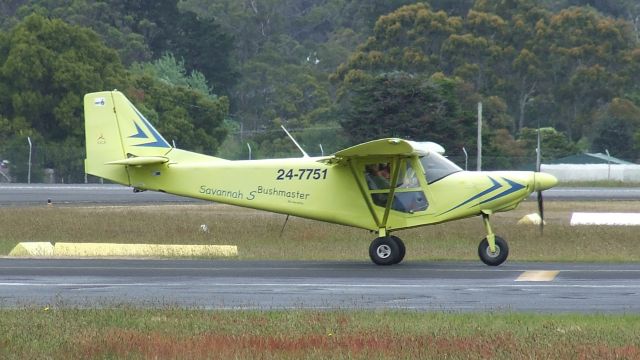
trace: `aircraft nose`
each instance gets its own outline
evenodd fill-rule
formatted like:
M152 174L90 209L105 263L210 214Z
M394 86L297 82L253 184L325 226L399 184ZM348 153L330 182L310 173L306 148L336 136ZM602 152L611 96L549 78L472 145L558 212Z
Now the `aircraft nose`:
M549 189L555 186L558 182L557 178L551 174L540 172L535 172L534 175L534 191L541 191Z

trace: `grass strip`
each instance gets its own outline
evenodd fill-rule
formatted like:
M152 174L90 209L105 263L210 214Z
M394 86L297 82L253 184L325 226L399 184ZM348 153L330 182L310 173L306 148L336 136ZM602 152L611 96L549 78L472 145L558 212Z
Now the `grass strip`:
M472 314L452 313L428 313L392 310L380 311L210 311L167 308L156 310L123 307L114 309L82 309L30 308L14 310L0 310L0 359L49 358L57 359L70 358L99 359L125 358L138 359L171 359L178 358L201 359L401 359L631 359L640 358L640 315L562 315L495 313Z
M315 260L330 260L367 261L369 244L375 235L363 230L298 218L291 218L280 236L286 216L217 204L204 205L169 205L122 207L117 206L97 207L40 207L0 208L0 254L6 256L19 241L139 243L148 244L238 245L239 259ZM637 228L620 226L593 226L571 227L569 221L573 211L598 212L626 212L640 211L640 203L631 201L603 202L561 202L546 201L545 206L546 225L544 236L540 236L537 225L515 225L522 216L536 212L536 201L526 201L516 210L492 216L493 230L509 242L511 261L538 261L629 262L640 261L640 247L637 240ZM477 260L477 246L485 234L481 219L477 217L453 222L394 232L405 241L407 249L406 261L465 260ZM207 231L203 231L201 225L206 225Z

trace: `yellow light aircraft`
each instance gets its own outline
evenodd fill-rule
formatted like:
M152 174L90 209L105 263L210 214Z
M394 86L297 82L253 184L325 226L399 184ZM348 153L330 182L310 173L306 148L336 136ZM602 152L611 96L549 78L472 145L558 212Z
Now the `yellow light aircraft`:
M480 243L478 251L480 259L487 265L501 265L508 257L508 242L492 233L489 218L495 212L512 210L533 192L552 188L558 181L551 175L538 172L466 172L440 154L445 151L437 144L416 142L393 138L376 140L351 147L329 156L309 157L303 150L304 158L232 161L178 149L169 144L123 94L117 91L88 93L84 99L87 157L85 161L86 172L140 190L152 190L356 227L376 232L378 236L370 245L369 254L374 264L387 265L400 263L405 255L405 246L398 237L391 235L393 231L481 215L487 235Z

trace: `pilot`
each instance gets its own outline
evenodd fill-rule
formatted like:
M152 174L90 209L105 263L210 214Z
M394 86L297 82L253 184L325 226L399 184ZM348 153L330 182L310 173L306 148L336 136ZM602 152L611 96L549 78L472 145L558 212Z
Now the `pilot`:
M371 164L366 166L366 177L368 185L370 190L389 189L390 179L389 164L380 163L382 164Z

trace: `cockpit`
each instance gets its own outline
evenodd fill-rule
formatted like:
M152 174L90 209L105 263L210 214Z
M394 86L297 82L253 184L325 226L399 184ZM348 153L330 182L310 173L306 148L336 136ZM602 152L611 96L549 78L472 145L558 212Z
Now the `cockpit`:
M453 173L463 171L460 167L436 152L429 152L424 156L417 158L409 158L398 161L367 163L364 167L364 176L373 204L382 207L386 207L391 187L394 186L393 197L390 208L397 211L411 213L427 210L429 204L419 180L417 170L421 166L424 170L424 174L427 184L433 183ZM392 175L394 166L399 166L397 179L393 185Z

